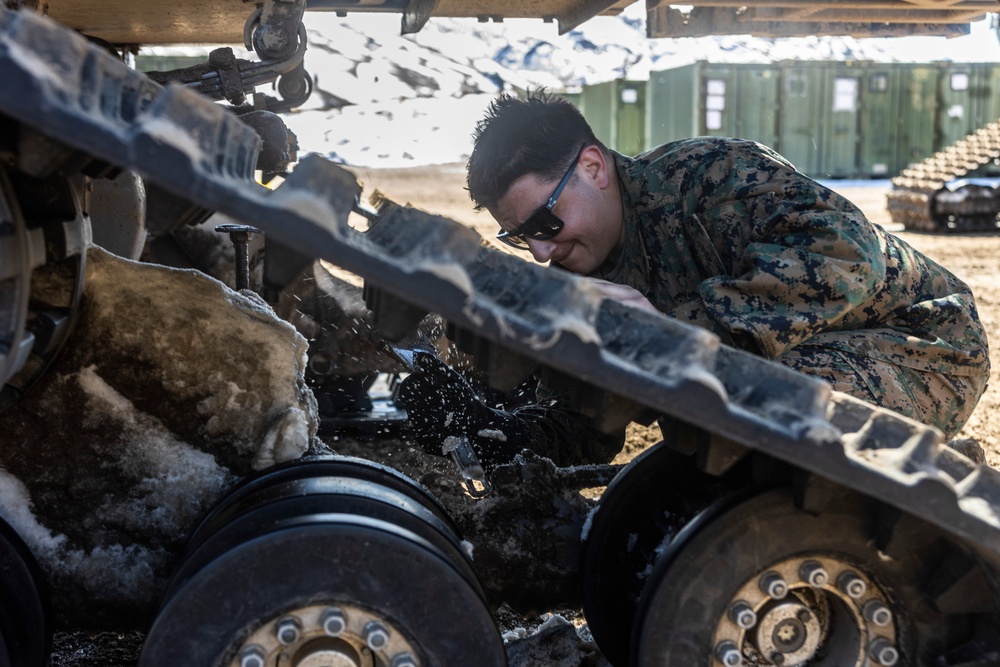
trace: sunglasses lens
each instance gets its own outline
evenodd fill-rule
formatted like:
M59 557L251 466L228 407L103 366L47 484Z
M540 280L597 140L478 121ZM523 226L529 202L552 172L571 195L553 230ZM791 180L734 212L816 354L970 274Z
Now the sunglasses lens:
M521 232L524 236L536 240L547 240L556 236L563 229L563 221L557 216L553 214L549 208L545 207L539 209L522 225Z
M528 250L529 248L522 235L510 235L505 232L497 234L496 238L507 245L514 248L522 250Z

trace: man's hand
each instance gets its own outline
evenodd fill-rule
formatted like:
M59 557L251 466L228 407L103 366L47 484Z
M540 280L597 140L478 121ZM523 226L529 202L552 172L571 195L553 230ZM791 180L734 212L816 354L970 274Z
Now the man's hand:
M414 372L401 382L395 401L407 411L411 433L418 445L429 453L445 457L461 436L466 437L485 468L489 469L511 461L528 443L530 430L521 420L509 413L493 409L482 403L473 389L461 375L430 354L421 352L414 355Z
M621 303L650 312L659 313L659 312L642 293L629 286L595 278L584 278L587 285L593 288L606 298L612 299Z

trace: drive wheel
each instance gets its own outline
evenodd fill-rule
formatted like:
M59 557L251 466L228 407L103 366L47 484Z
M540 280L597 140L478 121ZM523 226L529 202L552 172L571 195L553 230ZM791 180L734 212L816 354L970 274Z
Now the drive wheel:
M424 489L377 465L354 460L333 459L286 466L236 487L199 526L150 632L140 660L141 667L187 664L226 667L413 667L479 664L499 667L506 664L502 642L461 543Z
M0 167L0 411L12 405L44 375L67 340L79 311L84 279L86 252L90 235L89 220L83 215L77 190L68 178L56 175L41 179Z
M41 667L47 665L52 641L50 616L47 597L39 570L29 550L14 530L0 518L0 667Z
M637 601L645 585L653 564L665 541L686 534L686 528L692 519L716 510L746 478L739 470L723 478L712 476L697 469L691 457L676 452L664 441L648 449L633 460L619 473L604 492L584 538L582 570L583 592L583 610L593 637L605 656L616 666L628 664L629 646Z
M874 665L966 665L969 654L987 657L995 650L998 604L995 573L933 526L910 516L896 514L893 522L875 520L884 509L871 499L850 492L816 515L797 508L791 493L782 489L758 494L706 520L688 539L676 540L660 555L638 602L631 643L631 664L646 667L657 665L812 665L830 667Z

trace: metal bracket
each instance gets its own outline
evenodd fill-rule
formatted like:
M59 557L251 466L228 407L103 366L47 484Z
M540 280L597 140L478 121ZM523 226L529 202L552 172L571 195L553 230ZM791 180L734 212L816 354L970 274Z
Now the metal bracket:
M410 0L407 5L402 17L401 26L401 32L403 35L415 33L421 30L433 13L438 3L438 0Z
M244 42L247 49L255 51L262 60L254 61L236 58L232 48L226 47L211 51L207 63L165 72L148 72L149 78L161 84L179 83L215 100L225 99L236 106L241 105L257 86L274 82L280 78L278 92L286 99L281 101L264 95L266 110L281 111L303 103L312 91L311 79L302 67L308 40L302 20L306 0L266 0L263 5L251 14L244 27Z

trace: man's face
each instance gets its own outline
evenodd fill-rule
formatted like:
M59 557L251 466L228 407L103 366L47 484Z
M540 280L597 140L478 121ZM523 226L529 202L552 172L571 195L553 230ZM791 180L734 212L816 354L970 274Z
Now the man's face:
M542 241L525 236L525 241L534 259L542 263L552 261L577 274L586 275L597 269L622 241L621 205L617 187L608 187L612 181L603 155L597 146L587 146L580 155L569 180L551 211L564 223L557 236ZM527 174L514 181L504 196L489 210L503 230L513 232L540 208L544 207L558 185L558 179L542 180L535 174Z

